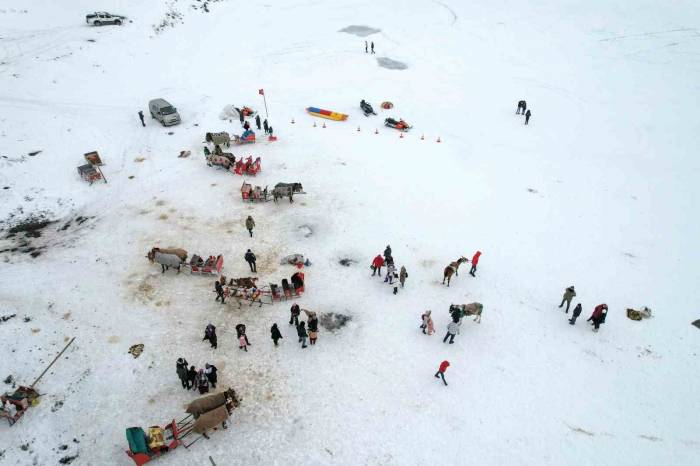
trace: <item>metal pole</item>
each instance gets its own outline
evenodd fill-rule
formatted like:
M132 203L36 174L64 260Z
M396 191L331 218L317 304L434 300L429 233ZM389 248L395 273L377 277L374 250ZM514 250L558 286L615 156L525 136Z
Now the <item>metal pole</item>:
M266 119L269 119L268 111L266 103L266 97L264 93L263 94L264 102L266 113Z
M33 388L34 386L52 366L57 360L73 342L76 338L74 336L63 349L54 359L49 365L39 376L30 386L30 388Z

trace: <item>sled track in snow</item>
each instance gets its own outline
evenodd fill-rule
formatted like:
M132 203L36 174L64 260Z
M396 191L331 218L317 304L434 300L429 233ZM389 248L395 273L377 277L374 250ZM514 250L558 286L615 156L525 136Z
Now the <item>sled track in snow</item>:
M433 0L433 2L439 5L448 10L452 17L452 21L450 23L451 26L455 24L458 19L458 16L451 7L446 4L436 0Z

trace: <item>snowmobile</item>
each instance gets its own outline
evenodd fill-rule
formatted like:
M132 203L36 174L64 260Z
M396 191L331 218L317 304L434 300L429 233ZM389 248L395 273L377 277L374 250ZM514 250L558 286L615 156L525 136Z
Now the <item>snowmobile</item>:
M374 111L371 105L364 100L362 100L360 104L360 107L363 112L365 116L369 116L370 114L377 115Z
M402 119L396 120L392 118L388 118L386 119L385 120L385 126L397 129L397 130L405 132L412 128L409 124Z

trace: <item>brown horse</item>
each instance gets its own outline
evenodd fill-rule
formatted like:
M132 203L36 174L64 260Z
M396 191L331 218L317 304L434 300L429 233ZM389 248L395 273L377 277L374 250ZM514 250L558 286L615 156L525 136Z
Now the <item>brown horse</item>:
M252 288L256 287L255 282L259 279L256 277L245 277L243 278L232 278L230 281L229 286L233 287L242 288Z
M458 276L458 269L461 264L469 261L463 256L458 259L458 260L451 263L444 269L443 278L443 284L445 284L445 280L447 280L447 286L449 287L450 282L452 274Z

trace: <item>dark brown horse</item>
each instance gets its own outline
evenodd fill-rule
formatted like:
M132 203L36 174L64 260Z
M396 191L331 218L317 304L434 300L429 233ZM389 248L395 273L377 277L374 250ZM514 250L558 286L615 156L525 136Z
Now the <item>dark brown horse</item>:
M443 284L445 284L445 280L447 280L447 286L449 287L452 274L458 276L458 269L461 264L469 261L463 256L458 259L458 260L451 263L444 269L443 278Z

